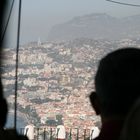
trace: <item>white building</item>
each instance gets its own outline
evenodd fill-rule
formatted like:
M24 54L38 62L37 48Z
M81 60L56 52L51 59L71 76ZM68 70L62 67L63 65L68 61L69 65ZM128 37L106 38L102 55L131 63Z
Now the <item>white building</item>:
M94 126L95 127L91 127L90 132L90 140L93 140L94 139L99 135L100 131L98 127Z
M29 140L34 140L34 125L30 124L31 125L27 125L24 130L24 135L26 135L27 136Z
M56 138L57 140L62 139L60 140L65 140L66 136L66 134L65 127L62 125L58 125L56 128Z

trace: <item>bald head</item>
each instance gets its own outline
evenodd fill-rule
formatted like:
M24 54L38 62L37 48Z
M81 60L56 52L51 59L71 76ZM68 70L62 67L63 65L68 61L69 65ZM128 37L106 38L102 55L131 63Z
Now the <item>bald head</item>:
M96 93L100 101L101 107L102 112L106 115L126 115L129 109L138 97L140 97L140 49L132 48L126 48L124 49L120 49L109 54L103 58L100 62L97 73L95 79L95 81Z
M6 122L7 115L8 109L7 103L3 96L3 89L2 84L0 79L0 128L3 128Z

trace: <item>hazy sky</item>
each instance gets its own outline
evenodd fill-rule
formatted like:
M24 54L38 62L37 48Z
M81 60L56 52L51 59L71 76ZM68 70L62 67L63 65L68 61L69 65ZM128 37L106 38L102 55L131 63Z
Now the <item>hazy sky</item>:
M43 41L47 40L47 35L52 26L56 24L65 22L71 19L76 16L80 16L93 13L106 13L113 16L118 17L140 14L140 7L133 7L116 4L109 2L105 0L22 0L21 25L21 35L20 40L21 44L23 44L32 41L37 41L39 37ZM17 23L18 3L19 0L15 0L14 8L12 14L12 16L10 20L10 24L9 24L7 33L10 34L9 37L9 43L7 43L8 46L12 44L13 46L15 41L16 42ZM140 1L138 0L115 0L121 2L125 2L135 4L139 4L140 6ZM13 0L9 0L9 6Z

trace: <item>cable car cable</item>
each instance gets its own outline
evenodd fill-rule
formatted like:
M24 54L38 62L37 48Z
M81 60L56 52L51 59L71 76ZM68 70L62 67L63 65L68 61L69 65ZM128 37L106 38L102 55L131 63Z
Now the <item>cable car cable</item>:
M17 36L17 40L16 55L16 62L15 77L15 103L14 118L14 127L16 130L17 126L17 97L18 83L18 62L19 58L18 60L19 54L19 48L20 34L20 29L21 15L21 10L22 2L23 1L19 0L19 6L18 17L18 21Z
M10 20L11 15L13 8L15 0L13 0L11 6L10 11L8 16L7 21L2 34L1 39L1 44L3 42L7 28Z
M140 5L136 4L126 3L121 2L112 0L106 0L106 1L118 4L129 6L140 7Z

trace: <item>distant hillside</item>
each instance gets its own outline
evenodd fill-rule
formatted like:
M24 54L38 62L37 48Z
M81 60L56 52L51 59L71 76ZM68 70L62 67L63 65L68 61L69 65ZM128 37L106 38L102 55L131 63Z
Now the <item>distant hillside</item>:
M124 38L133 38L140 37L140 15L133 16L122 18L117 18L110 16L106 14L102 14L98 13L100 14L92 14L79 17L76 17L69 21L68 22L57 25L54 26L51 30L48 36L48 40L51 41L74 40L72 39L79 38L84 38L82 37L97 39L109 39L114 40Z

